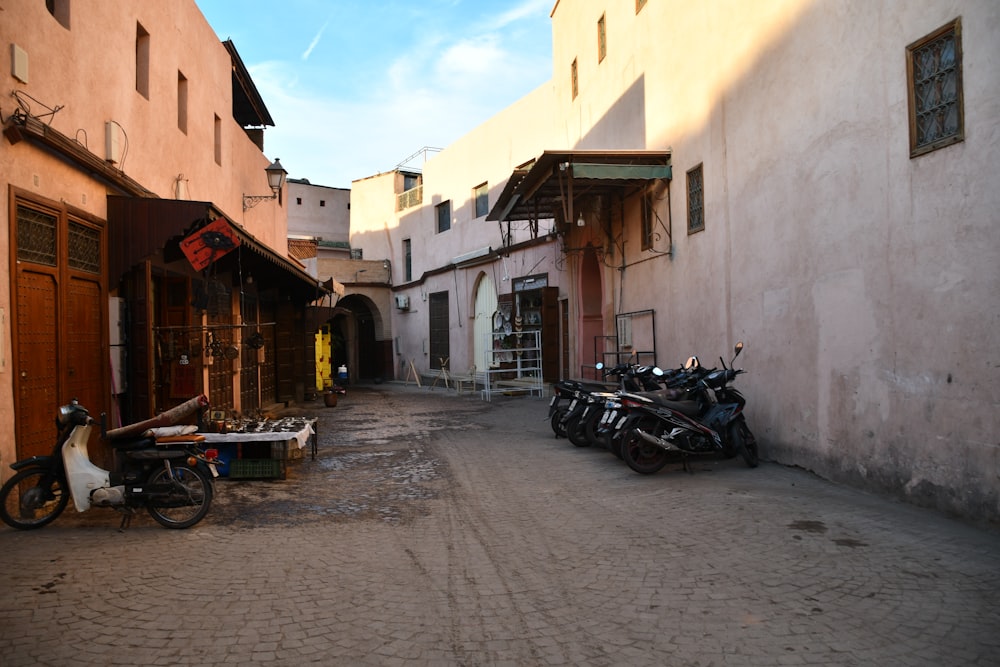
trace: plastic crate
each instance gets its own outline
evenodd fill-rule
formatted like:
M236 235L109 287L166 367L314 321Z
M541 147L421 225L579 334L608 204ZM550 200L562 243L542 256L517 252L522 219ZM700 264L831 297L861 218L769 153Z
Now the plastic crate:
M271 442L271 459L292 460L303 458L302 450L298 446L298 440L291 440Z
M274 459L236 459L229 462L229 477L233 479L266 478L279 478L283 476L283 461Z

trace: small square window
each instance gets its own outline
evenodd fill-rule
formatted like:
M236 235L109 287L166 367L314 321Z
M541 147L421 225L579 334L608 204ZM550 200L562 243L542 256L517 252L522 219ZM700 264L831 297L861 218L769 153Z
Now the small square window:
M688 234L701 231L705 229L704 205L703 165L699 165L687 172L688 223Z
M488 214L488 183L483 183L480 185L475 187L473 191L473 195L475 210L475 217L477 218L482 217Z
M408 238L403 240L404 277L404 281L408 282L412 281L412 244L411 239Z
M137 23L136 27L135 50L135 61L136 89L144 98L149 99L150 93L150 34L146 31L142 25Z
M607 47L606 24L606 16L602 15L598 21L597 27L598 33L598 62L601 63L606 56Z
M325 200L320 200L319 204L321 208L322 207L325 207Z
M957 19L907 47L907 59L910 149L911 158L964 140L964 120L962 74L961 21Z
M185 134L187 134L188 128L188 81L182 72L178 71L177 92L177 118L178 128Z
M577 59L573 59L571 66L571 99L575 100L578 94L578 68Z
M436 214L436 219L437 233L441 233L450 229L451 223L451 205L450 200L437 205L435 208Z
M301 197L297 197L296 199L296 203L297 205L301 205L302 203L302 199Z

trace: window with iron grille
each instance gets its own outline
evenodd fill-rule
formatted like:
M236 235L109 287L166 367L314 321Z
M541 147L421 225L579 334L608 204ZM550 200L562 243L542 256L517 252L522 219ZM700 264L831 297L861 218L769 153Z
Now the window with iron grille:
M909 110L910 150L911 158L964 140L964 119L962 77L961 20L957 19L907 47L908 96Z
M24 206L17 205L17 260L49 266L57 266L57 228L58 220L56 216Z
M69 266L73 269L99 275L101 271L101 234L98 230L74 220L70 220L68 230L69 234L68 245L68 258Z
M704 198L703 165L700 164L687 172L688 225L688 234L704 230L705 225L704 212Z
M435 208L436 212L436 216L437 232L440 233L450 229L451 221L451 204L450 200L437 205Z
M350 259L354 259L358 260L363 259L363 249L359 248L351 248L350 251Z

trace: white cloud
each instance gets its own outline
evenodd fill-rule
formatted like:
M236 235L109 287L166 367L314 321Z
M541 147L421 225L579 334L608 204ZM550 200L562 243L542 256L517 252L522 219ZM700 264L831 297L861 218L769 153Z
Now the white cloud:
M336 70L293 62L262 62L251 67L251 74L276 123L265 135L265 153L271 158L279 156L292 178L307 178L315 184L349 188L351 181L388 171L423 146L445 147L551 76L549 35L539 36L539 15L547 19L553 0L528 0L507 11L459 34L446 28L438 35L428 29L420 33L419 43L396 55L390 65L347 95L334 92L330 80L339 79ZM499 30L525 18L536 21L529 31ZM323 25L301 58L307 61L326 29Z
M312 52L318 44L321 38L329 23L327 22L321 27L316 35L311 42L306 50L302 55L301 58L303 61L307 60Z

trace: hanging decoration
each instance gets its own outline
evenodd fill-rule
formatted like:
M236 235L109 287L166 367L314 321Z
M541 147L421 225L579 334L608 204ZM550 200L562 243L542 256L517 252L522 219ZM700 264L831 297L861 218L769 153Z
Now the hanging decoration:
M179 244L182 251L196 271L201 271L223 256L240 246L240 240L231 226L223 217L217 219L188 236Z

